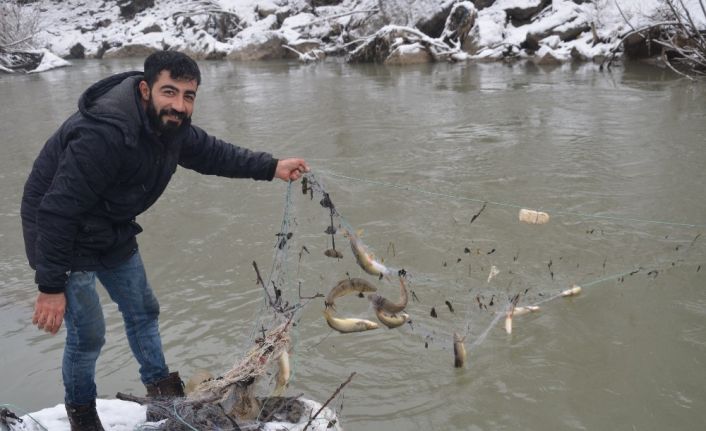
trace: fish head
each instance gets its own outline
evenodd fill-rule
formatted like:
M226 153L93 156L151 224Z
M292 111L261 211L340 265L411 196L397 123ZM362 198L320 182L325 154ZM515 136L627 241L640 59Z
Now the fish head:
M380 328L379 327L379 325L375 322L365 320L365 321L362 322L365 327L366 330L371 330Z

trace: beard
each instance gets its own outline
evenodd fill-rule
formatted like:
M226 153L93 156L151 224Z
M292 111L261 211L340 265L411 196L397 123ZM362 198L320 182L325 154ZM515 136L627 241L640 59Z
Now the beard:
M186 113L177 111L170 108L163 108L158 113L151 95L149 100L148 100L146 113L151 127L159 135L168 138L174 137L182 129L186 127L189 117ZM168 116L172 116L178 118L182 122L173 121L165 118Z

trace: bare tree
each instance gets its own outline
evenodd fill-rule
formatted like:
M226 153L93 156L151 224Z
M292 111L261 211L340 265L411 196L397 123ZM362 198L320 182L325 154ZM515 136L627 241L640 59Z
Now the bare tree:
M663 0L664 4L660 12L661 20L647 26L631 30L625 34L613 50L613 55L608 63L609 68L617 52L628 38L636 34L640 34L650 43L661 47L661 57L665 64L676 73L693 80L695 76L706 76L706 24L699 28L696 14L702 15L705 23L706 23L706 5L704 0L698 0L699 10L689 9L683 0Z
M30 49L35 47L34 38L41 28L39 9L36 5L22 5L26 3L19 0L5 0L0 3L0 48L11 49Z

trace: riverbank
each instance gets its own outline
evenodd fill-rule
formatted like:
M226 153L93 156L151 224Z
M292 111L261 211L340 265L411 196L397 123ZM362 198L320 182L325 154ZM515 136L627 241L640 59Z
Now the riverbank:
M653 54L644 37L637 37L624 47L622 38L630 31L664 21L670 14L663 0L588 1L584 0L394 0L382 2L375 0L220 0L187 1L135 0L104 1L98 5L80 0L39 0L21 6L25 16L38 23L30 39L33 47L45 49L63 59L143 57L154 51L168 49L183 51L199 59L261 60L276 59L298 59L302 61L317 61L329 56L345 57L348 62L376 62L390 64L404 64L440 61L508 61L526 59L541 64L557 64L570 61L602 62L615 51L633 53L635 57L648 57ZM684 2L699 26L706 27L706 18L699 8L698 0ZM20 67L0 61L0 71L38 71L27 65ZM67 65L54 60L54 66Z

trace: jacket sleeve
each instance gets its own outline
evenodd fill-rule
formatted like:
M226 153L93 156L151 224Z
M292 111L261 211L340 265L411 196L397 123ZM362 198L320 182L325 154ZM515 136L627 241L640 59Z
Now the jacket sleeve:
M120 165L119 146L104 137L102 133L91 129L77 129L67 140L67 145L59 160L56 172L50 186L40 203L37 212L37 235L35 248L36 262L36 271L35 280L41 292L48 293L59 293L64 291L71 267L75 239L81 224L83 214L98 202L101 194L116 178Z
M195 126L191 126L189 135L182 145L179 157L179 164L183 167L208 175L214 175L233 178L251 178L257 180L273 180L278 160L268 153L264 152L257 152L225 142L207 134L201 129Z

